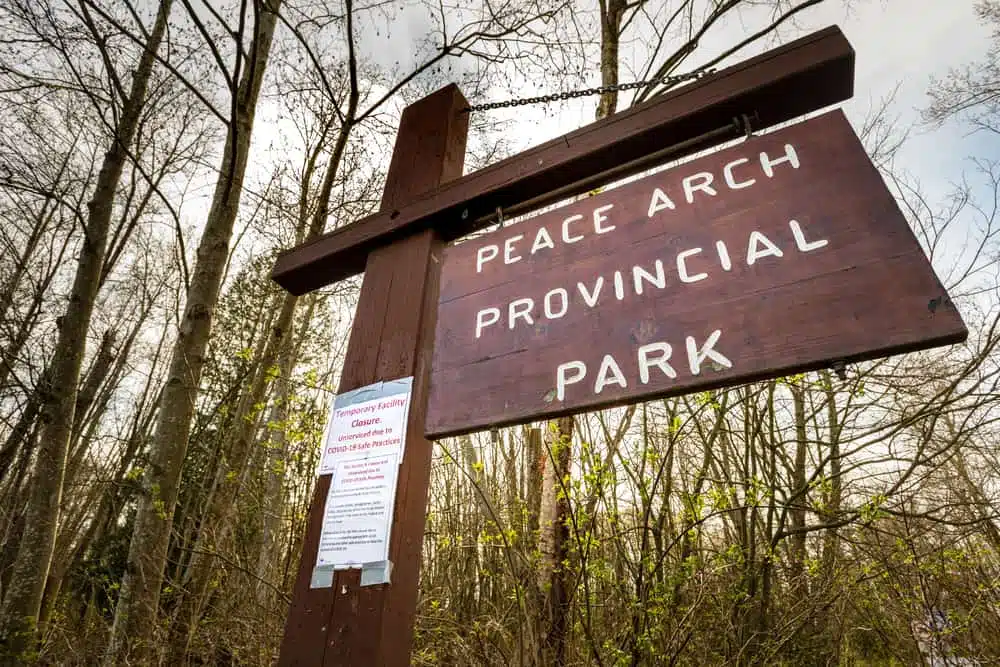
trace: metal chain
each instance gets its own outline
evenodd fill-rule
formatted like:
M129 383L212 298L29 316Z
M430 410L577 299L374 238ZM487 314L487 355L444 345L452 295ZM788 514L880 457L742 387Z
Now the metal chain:
M700 69L685 74L674 75L629 83L610 85L533 97L514 99L477 105L472 105L462 110L466 112L479 111L564 100L591 95L595 95L644 87L651 84L673 85L685 81L698 79L714 72L714 68Z

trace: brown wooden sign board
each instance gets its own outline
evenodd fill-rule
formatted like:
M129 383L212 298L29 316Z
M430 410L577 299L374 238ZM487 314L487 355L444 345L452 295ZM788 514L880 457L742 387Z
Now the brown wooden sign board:
M431 438L734 384L963 341L968 333L897 205L843 113L837 110L641 179L447 249L444 253L426 429Z

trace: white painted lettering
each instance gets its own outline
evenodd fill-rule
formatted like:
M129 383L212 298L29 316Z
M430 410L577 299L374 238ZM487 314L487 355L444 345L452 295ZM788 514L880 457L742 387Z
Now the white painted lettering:
M679 276L682 282L689 283L697 282L708 277L708 274L703 272L691 276L688 272L685 259L688 257L703 252L700 247L681 252L677 256L676 261Z
M732 171L735 166L748 163L750 159L744 158L740 158L725 165L724 169L723 169L725 181L731 189L742 189L753 185L757 180L752 178L738 183L735 180Z
M531 316L531 312L534 306L533 298L521 298L513 301L508 305L509 325L509 329L514 329L517 318L523 318L528 325L533 325L533 320Z
M791 220L789 224L796 242L797 248L802 252L809 252L823 247L828 244L828 240L824 239L813 241L807 241L799 223L795 220Z
M555 245L551 237L545 227L541 227L536 234L530 253L534 254L539 250L546 248L554 248Z
M565 243L570 244L580 241L583 237L583 235L578 235L574 237L569 236L569 224L580 220L584 217L579 214L568 217L564 220L562 226L562 238Z
M659 188L655 188L649 205L647 217L651 217L656 213L666 208L673 210L676 208L675 205L669 197Z
M475 338L480 338L482 330L486 327L498 322L500 317L500 309L493 307L491 307L478 311L477 316Z
M596 234L601 234L613 231L617 227L614 225L603 227L601 223L606 221L607 217L603 215L603 212L610 210L615 205L609 204L598 208L593 211L594 230Z
M800 165L798 157L794 147L790 144L785 144L785 155L773 160L764 152L759 153L760 162L765 174L771 179L774 174L773 166L783 163L787 163L791 164L793 168L798 169Z
M561 403L565 398L565 392L566 386L580 382L586 375L586 365L581 361L571 361L559 365L557 368L557 398ZM574 375L570 375L570 371L574 371Z
M686 345L690 370L693 375L700 375L701 365L706 359L710 358L719 365L726 368L732 368L732 362L722 354L713 348L721 336L721 330L714 330L702 347L698 348L694 337L688 336L686 339Z
M761 232L754 230L751 234L749 238L747 254L747 265L753 265L759 258L770 256L783 257L783 252Z
M713 196L717 194L715 189L711 187L713 176L710 172L700 172L683 179L682 185L687 203L693 203L693 196L695 191L702 191L709 195Z
M677 377L677 373L674 369L668 362L672 352L671 346L664 342L656 342L641 346L638 350L638 361L640 380L643 384L648 384L650 380L649 368L654 367L659 368L666 376L673 379ZM654 357L653 355L659 353Z
M616 298L619 300L623 300L625 295L624 286L624 281L622 275L620 271L615 271L614 276L614 287Z
M585 285L581 282L577 282L577 287L587 306L593 308L597 303L603 284L603 277L599 276L595 282L593 291L589 293L588 292Z
M567 291L563 288L556 288L545 294L544 301L544 310L545 316L549 319L557 319L562 317L567 313L569 299ZM558 296L561 301L561 309L557 312L552 308L553 296Z
M721 240L717 240L716 245L717 253L719 257L722 268L726 271L730 271L732 267L731 259L726 244Z
M487 245L480 248L477 252L477 273L480 273L484 264L488 261L495 259L498 255L499 249L497 245Z
M626 379L620 368L615 360L610 354L606 354L602 361L594 387L594 393L597 394L601 393L605 386L612 384L618 385L624 388L627 387Z
M634 288L637 295L641 295L643 291L642 281L645 280L656 287L661 289L665 288L666 282L663 264L661 260L656 260L654 265L655 269L655 275L649 273L640 266L633 266L633 276Z
M504 244L504 264L511 264L521 260L521 256L513 256L513 244L517 241L523 239L523 235L518 234L507 239Z

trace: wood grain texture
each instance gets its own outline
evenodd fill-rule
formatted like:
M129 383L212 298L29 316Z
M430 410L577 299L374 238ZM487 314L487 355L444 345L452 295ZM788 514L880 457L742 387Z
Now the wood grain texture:
M844 100L853 96L854 51L840 30L832 26L725 69L456 180L412 200L401 199L377 213L281 254L272 271L272 278L292 294L302 294L362 272L369 252L413 232L432 227L448 242L482 228L488 223L481 218L501 207L506 208L585 181L615 165L625 165L661 149L725 127L742 114L757 115L756 128L762 129ZM730 134L685 147L687 155L740 135L734 127ZM584 184L577 192L589 190L594 184ZM638 163L631 173L639 173L643 167ZM450 160L462 159L455 153Z
M441 260L442 243L434 232L427 230L378 249L369 255L339 390L344 392L379 381L415 376L404 454L400 469L391 530L390 557L394 566L390 585L360 587L359 569L337 572L332 588L309 589L310 577L316 561L323 511L332 475L320 476L314 492L296 581L278 665L339 666L378 665L397 667L409 664L431 460L431 444L423 436ZM383 209L397 206L462 173L469 116L460 112L467 103L460 91L452 84L406 108L402 118L382 201Z
M447 249L443 266L426 434L435 437L749 381L828 366L833 360L856 361L965 340L967 331L896 204L842 112L837 110L672 168ZM660 341L672 347L668 362L676 378L647 363L648 382L641 381L639 348ZM686 338L693 337L696 357L715 330L721 332L713 348L729 365L709 356L693 373ZM563 400L558 400L558 366L576 360L586 367L585 380L564 385ZM662 288L640 278L643 294L636 294L633 267L639 266L659 282L656 261L663 264ZM510 303L531 298L531 324L520 314L510 324ZM648 215L655 188L660 188L675 206ZM683 281L677 255L701 247L681 260L688 278L706 274L700 281ZM562 241L562 221L576 214L583 216L568 225L569 244ZM595 228L593 209L609 205L600 222ZM772 162L787 155L790 144L798 162ZM725 244L729 271L717 249L718 240ZM621 300L615 290L615 271L622 275ZM604 279L598 300L593 304L598 277ZM550 318L545 313L545 294L550 294ZM768 241L781 251L780 257L769 250ZM620 372L605 362L609 354ZM747 263L751 244L754 263ZM478 314L494 307L499 313Z

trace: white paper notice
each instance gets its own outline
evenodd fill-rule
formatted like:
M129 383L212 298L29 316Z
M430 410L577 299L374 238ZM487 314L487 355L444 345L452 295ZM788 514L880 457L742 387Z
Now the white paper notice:
M320 475L334 472L339 462L360 457L377 457L394 454L399 461L405 440L406 427L412 382L411 377L372 385L338 395L332 410L319 471Z
M341 461L333 475L326 503L320 539L317 566L330 565L347 567L388 560L389 528L392 517L398 464L396 455L383 456Z
M392 567L388 552L399 465L402 460L413 377L377 383L340 394L335 399L324 441L319 474L332 474L324 511L320 542L310 587L328 587L332 585L334 570L355 567L362 568L362 585L388 583Z

